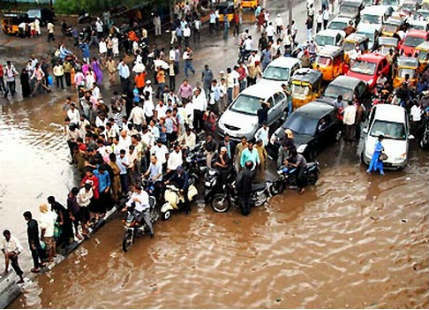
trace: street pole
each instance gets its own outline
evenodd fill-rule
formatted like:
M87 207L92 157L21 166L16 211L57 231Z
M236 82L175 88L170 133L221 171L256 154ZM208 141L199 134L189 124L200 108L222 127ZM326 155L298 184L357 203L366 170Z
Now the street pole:
M288 6L289 15L288 17L289 21L289 25L290 27L292 23L293 9L293 0L288 0Z

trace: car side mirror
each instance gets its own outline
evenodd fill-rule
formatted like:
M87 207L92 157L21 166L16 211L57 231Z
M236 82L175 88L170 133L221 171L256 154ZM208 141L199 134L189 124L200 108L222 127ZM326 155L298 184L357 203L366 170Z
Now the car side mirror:
M411 140L415 139L415 138L411 133L409 136L408 134L408 139Z
M368 128L364 128L363 131L363 133L367 134L368 132Z

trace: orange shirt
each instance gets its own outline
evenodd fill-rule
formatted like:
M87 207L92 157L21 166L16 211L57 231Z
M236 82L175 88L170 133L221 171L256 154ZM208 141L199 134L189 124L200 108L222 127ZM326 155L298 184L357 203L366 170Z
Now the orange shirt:
M145 87L145 81L146 73L144 72L141 73L135 76L135 83L137 88L141 88Z

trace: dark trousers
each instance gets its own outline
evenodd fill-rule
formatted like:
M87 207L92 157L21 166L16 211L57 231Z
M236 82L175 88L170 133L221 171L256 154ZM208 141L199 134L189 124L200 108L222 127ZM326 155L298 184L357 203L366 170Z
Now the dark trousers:
M23 272L20 267L18 261L18 255L14 255L11 257L9 257L11 264L12 268L13 268L17 275L21 277L23 274Z
M209 23L209 33L213 33L213 31L215 28L215 23Z
M297 187L300 189L304 188L307 184L306 176L305 176L304 172L305 168L301 166L300 165L297 169Z
M322 23L317 23L316 26L316 33L317 33L321 30L322 26Z
M199 110L194 110L194 120L193 122L194 130L198 132L203 128L203 112Z
M194 43L199 43L200 41L200 31L198 30L194 30L193 39Z
M0 77L0 91L5 92L7 91L6 87L4 83L4 78L2 77Z
M4 97L7 97L8 93L10 92L12 96L14 96L16 92L15 89L15 85L16 87L15 81L8 81L7 84L7 88L4 94Z
M175 82L175 76L169 76L169 89L173 91L174 91L176 87Z
M122 193L126 194L128 192L128 188L129 184L128 174L120 174L120 178L122 190Z
M244 215L246 216L250 214L250 195L241 195L237 198L239 199L239 203L242 215Z
M65 72L65 78L66 84L68 87L71 86L71 73L69 72Z
M30 248L32 256L34 268L36 268L36 269L41 267L41 262L43 257L45 256L41 247L39 243L38 245L36 245L35 249Z
M127 94L129 89L129 78L126 79L121 77L120 80L122 93L125 94L123 93Z
M52 33L48 33L48 35L47 42L54 41L55 41L54 34Z
M56 84L57 88L60 88L60 85L63 90L64 88L64 81L63 76L55 76Z

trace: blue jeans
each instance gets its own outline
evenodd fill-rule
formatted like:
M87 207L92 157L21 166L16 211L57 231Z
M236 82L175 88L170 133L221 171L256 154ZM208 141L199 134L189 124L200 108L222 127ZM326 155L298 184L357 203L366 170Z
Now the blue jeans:
M187 79L188 75L188 70L192 71L194 75L195 73L195 69L193 68L192 61L185 60L184 67L184 72Z
M229 105L232 101L233 93L233 88L227 88L227 95L228 103Z

